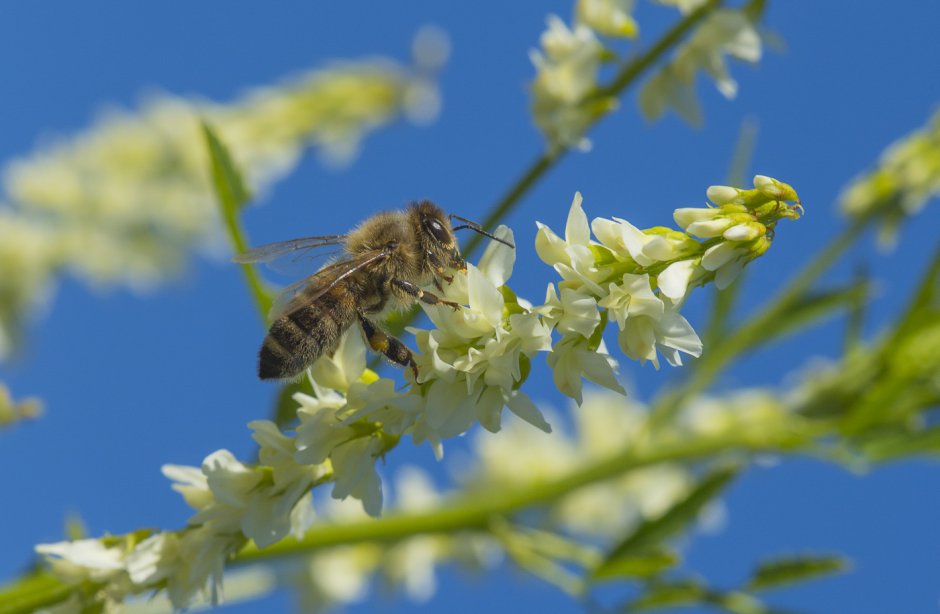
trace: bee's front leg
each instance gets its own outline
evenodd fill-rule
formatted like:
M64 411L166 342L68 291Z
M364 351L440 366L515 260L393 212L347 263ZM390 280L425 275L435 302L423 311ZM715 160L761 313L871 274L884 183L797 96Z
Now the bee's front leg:
M453 276L447 275L445 268L438 257L428 250L427 255L435 270L439 277L449 284L453 283ZM435 277L434 282L435 287L441 292L444 292L439 280Z
M370 347L375 351L381 353L393 362L402 366L410 367L416 382L418 377L418 369L411 350L402 342L398 339L389 335L361 313L358 313L359 321Z
M413 283L404 280L396 279L392 279L391 283L396 287L404 291L408 294L429 305L445 305L457 311L461 308L460 304L452 301L445 300L429 292L423 290Z

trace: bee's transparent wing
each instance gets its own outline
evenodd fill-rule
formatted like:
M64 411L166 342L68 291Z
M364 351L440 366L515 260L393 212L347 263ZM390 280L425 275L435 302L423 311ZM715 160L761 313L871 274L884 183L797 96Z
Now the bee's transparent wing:
M326 266L317 272L286 287L276 299L268 316L271 321L278 319L313 302L344 279L388 257L389 253L385 250L376 250L348 259L344 259Z
M299 260L311 259L316 256L335 256L337 252L322 253L324 252L310 253L323 247L338 247L343 246L348 235L331 235L300 238L263 245L246 251L233 257L233 261L237 263L263 263L280 272L288 272L290 266L296 264ZM274 265L275 261L279 261L279 266Z

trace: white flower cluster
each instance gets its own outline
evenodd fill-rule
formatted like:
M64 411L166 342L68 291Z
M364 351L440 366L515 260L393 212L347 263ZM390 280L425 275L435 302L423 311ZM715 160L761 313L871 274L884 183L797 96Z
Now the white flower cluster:
M625 355L642 363L649 361L658 369L660 352L671 366L681 365L681 353L698 357L703 349L699 337L679 311L690 289L713 280L719 289L729 286L747 263L768 250L777 220L784 218L798 219L803 207L784 203L799 200L791 186L760 174L754 178L755 190L742 190L726 186L711 186L707 194L717 207L676 209L674 218L684 232L661 227L641 230L621 218L595 218L589 225L579 192L572 202L563 239L541 223L535 243L539 257L554 268L562 278L557 290L549 284L545 304L534 310L542 314L546 323L563 335L549 357L558 389L580 402L582 378L622 393L614 372L614 364L606 352L601 337L605 317L616 321L620 330L617 342Z
M467 274L456 276L453 284L445 288L447 298L466 306L457 311L438 306L424 307L435 326L434 330L413 329L420 353L417 357L420 390L426 402L425 409L415 424L413 435L416 441L430 440L438 450L441 440L461 434L477 422L494 433L500 429L503 406L546 433L552 429L527 395L519 389L532 356L551 349L550 327L546 326L537 310L503 290L513 268L515 250L495 241L489 244L477 267L469 263ZM499 238L513 243L512 231L502 225L494 234Z
M0 205L0 357L7 349L26 310L44 299L55 276L67 269L97 284L125 284L134 287L149 286L180 268L194 244L218 241L217 208L210 181L208 157L199 119L208 120L223 137L252 188L263 190L294 167L306 146L313 145L335 162L352 158L366 133L403 115L422 122L434 118L438 90L424 68L412 69L382 59L316 70L278 86L257 89L231 104L208 103L165 95L154 98L136 112L110 111L83 134L47 143L30 156L8 162L2 173L6 206Z
M758 62L762 55L762 45L760 35L752 22L742 10L720 9L709 14L688 40L681 45L669 63L643 85L639 95L640 112L649 120L656 120L670 107L692 125L702 124L702 115L694 89L696 74L704 72L714 80L719 91L727 98L734 98L737 92L737 83L730 75L727 65L726 56L753 63Z
M680 351L697 357L701 352L701 343L690 324L677 312L685 297L694 264L685 259L697 249L698 243L682 233L660 229L644 232L622 219L597 218L590 224L581 206L582 196L577 192L570 208L564 240L543 224L539 224L536 246L539 257L554 268L562 278L558 294L550 284L545 304L541 309L549 323L563 335L548 361L554 370L556 386L565 394L580 401L582 377L621 393L611 362L601 343L601 307L619 324L618 342L625 355L642 362L649 360L659 368L657 348L671 365L681 365ZM591 230L599 241L591 239Z
M129 595L163 587L175 608L184 608L197 600L220 601L224 564L251 539L260 547L270 545L290 533L300 538L314 520L310 491L315 482L329 472L328 466L301 465L293 460L293 441L279 432L272 422L260 421L251 424L255 440L259 443L262 466L249 466L240 462L226 449L208 455L200 468L170 465L163 467L164 474L174 482L173 486L196 512L190 519L187 529L98 540L90 539L39 545L35 550L45 555L59 578L71 583L86 579L103 584L96 599L119 602Z
M163 590L175 609L222 602L222 582L227 560L245 545L250 536L260 548L290 533L298 536L311 525L312 513L309 491L296 498L301 485L312 473L301 479L282 472L284 462L262 469L242 465L225 450L210 455L200 468L168 466L163 469L190 506L197 510L188 528L175 532L140 532L124 536L37 545L59 580L72 584L95 585L94 591L83 591L61 605L67 612L80 612L90 606L116 607L130 596L156 590ZM279 583L294 590L304 611L322 611L336 605L359 601L367 595L372 577L379 573L389 585L400 586L413 600L427 600L435 590L435 566L454 560L477 567L495 564L493 540L471 535L441 536L416 536L390 546L366 544L329 549L276 568ZM403 468L396 477L396 509L402 513L419 512L440 504L441 497L425 474L415 468ZM288 448L284 437L264 425L255 425L257 438L262 445L262 460L283 457ZM322 522L335 524L362 521L362 508L337 501L323 505ZM262 582L252 590L270 591L270 582ZM271 493L278 488L285 490L277 498ZM296 499L293 509L285 503Z
M940 195L940 111L937 111L925 127L894 143L882 153L876 169L867 174L857 178L844 190L839 199L839 206L844 214L853 218L861 218L874 215L882 215L885 223L880 237L885 244L893 242L898 224L905 218L919 213L930 199Z
M532 109L535 122L548 140L550 149L554 150L570 147L588 150L591 142L584 137L586 130L596 117L610 110L617 103L608 99L590 100L597 87L598 72L606 52L592 29L581 22L570 29L558 16L550 15L547 20L548 28L541 36L541 51L532 50L530 56L537 73L532 85Z

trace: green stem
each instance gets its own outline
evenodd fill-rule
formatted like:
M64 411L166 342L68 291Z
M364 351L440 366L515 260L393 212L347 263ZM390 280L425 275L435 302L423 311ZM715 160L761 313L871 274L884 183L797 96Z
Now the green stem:
M712 347L707 349L702 358L695 364L692 375L686 384L675 391L664 396L654 408L654 425L660 425L668 421L689 398L703 391L732 360L739 357L746 351L760 345L763 331L773 326L775 321L802 298L812 285L839 257L852 244L867 225L867 221L858 221L848 227L802 270L776 298L759 313L737 328L728 332Z
M273 300L253 264L243 264L241 268L263 323L267 323L267 316L271 308ZM223 219L226 230L236 253L244 253L248 248L248 241L239 221L236 212L223 209Z
M245 563L307 553L316 549L366 542L392 542L416 535L429 534L444 534L462 530L486 530L492 518L510 515L526 508L550 502L588 485L606 480L636 469L667 462L690 461L733 449L780 449L765 440L759 444L741 440L737 435L705 438L696 441L664 444L640 452L630 449L594 463L560 478L533 485L508 488L492 494L479 494L457 498L433 511L413 513L394 513L378 519L331 525L327 524L319 525L300 540L283 540L263 550L248 545L235 559L235 563Z

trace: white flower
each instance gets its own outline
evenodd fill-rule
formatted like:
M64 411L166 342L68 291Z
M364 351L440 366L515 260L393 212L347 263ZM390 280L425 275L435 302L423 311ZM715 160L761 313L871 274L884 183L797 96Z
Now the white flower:
M346 392L354 382L359 380L366 368L366 349L360 331L355 327L350 327L342 336L339 344L333 354L321 356L310 368L310 378L318 387L336 391Z
M672 263L657 276L657 282L661 293L671 300L676 305L681 304L685 297L690 283L698 267L695 261L691 260L681 260Z
M591 337L600 322L600 317L597 301L591 296L569 288L561 288L560 297L556 294L554 285L549 284L547 288L545 304L536 309L543 314L543 321L550 327L554 328L563 334L577 333L587 338Z
M588 340L578 335L570 335L562 338L553 348L547 360L553 371L553 380L557 389L564 394L574 399L580 404L582 400L582 388L584 379L614 391L625 394L624 390L617 380L614 368L615 363L607 353L603 343L595 350L588 348Z
M350 424L362 418L367 418L372 421L382 423L384 432L393 435L402 435L412 426L423 406L421 400L417 395L400 393L395 390L396 384L393 380L382 378L368 384L361 382L354 383L349 390L345 412L350 412L344 419L344 423Z
M701 265L706 271L715 271L715 286L720 290L726 289L738 276L746 263L748 254L747 250L738 246L734 242L723 241L707 249L702 258Z
M607 36L616 36L633 37L638 33L638 27L631 14L634 4L634 0L578 0L576 7L576 13L579 20L593 29Z
M698 70L704 70L714 79L720 92L728 98L736 97L737 83L730 77L724 57L725 54L749 62L758 62L762 54L761 39L753 24L743 12L734 10L725 9L715 11L703 22L686 45L681 48L677 55L676 63L680 66L679 71L690 75Z
M218 604L222 599L222 583L225 562L246 542L240 534L217 534L213 527L205 525L185 530L179 540L179 559L174 571L167 579L167 593L175 608L180 609L189 606L198 595L206 595L211 604ZM205 588L209 585L208 594Z
M726 9L711 12L689 39L679 48L671 62L645 84L642 88L639 96L641 110L648 119L656 119L669 107L674 108L681 116L694 125L701 124L701 115L694 89L695 75L702 70L713 78L719 91L727 98L734 98L737 92L737 84L730 75L725 59L726 55L750 62L758 62L763 54L760 36L752 23L742 11Z
M603 296L604 290L599 284L608 274L604 271L597 268L590 238L590 227L586 216L582 208L582 195L577 191L572 202L567 220L564 241L547 226L537 222L536 251L540 258L547 264L554 267L556 271L565 281L567 286L575 289L585 286L592 294Z
M663 301L653 293L648 274L638 275L624 273L620 284L611 283L606 297L598 302L599 307L607 308L622 330L626 326L627 319L631 317L647 316L656 319L662 318L665 308Z
M322 400L298 392L293 398L302 406L297 413L301 423L296 430L296 449L295 460L299 463L313 465L322 464L337 446L349 440L354 434L354 430L343 422L336 408L323 404ZM342 402L341 408L346 404Z
M149 537L139 544L127 555L126 568L131 580L138 585L152 585L164 579L172 573L179 562L180 552L180 545L178 536L174 533L160 532Z
M108 547L98 539L83 539L47 544L40 544L35 547L36 552L47 557L54 566L60 577L69 577L73 581L88 579L97 582L107 581L124 570L124 546L120 543Z
M674 259L679 255L679 251L682 246L680 242L662 234L645 233L625 220L616 217L612 219L596 218L592 221L591 228L598 239L619 261L627 261L632 260L642 266L649 266L656 263Z
M682 364L680 352L696 357L700 356L702 351L701 341L687 320L671 307L666 309L661 317L657 318L643 315L629 318L618 336L619 345L626 355L643 363L650 360L658 370L659 366L657 349L661 352L671 366L678 366Z
M332 496L338 500L351 496L361 501L366 512L371 516L376 517L380 515L382 507L382 492L381 481L375 469L375 462L382 448L382 443L379 437L359 437L335 448L332 453L332 461L335 478Z
M199 468L193 467L167 464L162 467L162 472L166 477L174 482L171 487L182 495L187 504L195 510L200 510L206 508L214 502L214 497L209 489L207 479Z

